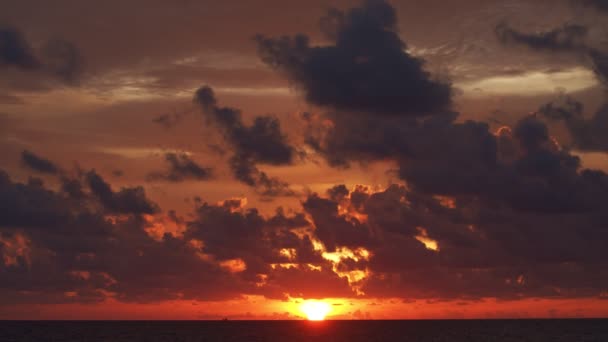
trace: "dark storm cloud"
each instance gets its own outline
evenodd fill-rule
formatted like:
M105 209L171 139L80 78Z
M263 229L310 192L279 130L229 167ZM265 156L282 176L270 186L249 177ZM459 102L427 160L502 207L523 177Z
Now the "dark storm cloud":
M153 181L156 180L164 180L174 182L179 182L187 180L207 180L211 178L213 172L211 168L203 167L198 164L186 154L170 153L165 154L165 159L169 166L169 170L165 172L153 172L148 175L148 179Z
M52 174L56 174L59 172L59 168L51 161L47 159L41 157L27 150L23 150L21 154L21 159L23 164L28 167L39 172L43 173Z
M257 168L257 164L266 164L275 166L288 165L292 164L295 158L295 149L288 144L287 137L282 133L279 120L275 117L269 116L258 116L253 119L253 123L248 126L243 123L241 111L235 108L218 106L213 90L207 86L203 86L196 91L194 101L200 106L210 122L218 127L227 143L233 148L233 154L229 161L229 163L235 177L242 182L257 189L264 196L294 195L293 191L289 189L288 184L268 175Z
M404 51L407 46L400 38L397 31L397 20L394 8L384 1L366 1L362 7L352 9L346 12L335 9L330 10L325 18L321 19L320 26L327 39L333 43L328 46L311 46L307 35L298 35L293 37L269 38L262 36L256 38L261 59L268 65L282 72L302 90L310 103L340 110L355 111L370 111L387 114L419 116L445 109L450 104L451 90L449 85L432 79L423 68L423 62Z
M52 40L45 43L40 49L34 50L21 32L13 27L0 27L0 67L14 67L22 71L37 72L50 75L68 84L72 85L77 84L81 76L83 67L83 59L79 51L72 43L59 39Z

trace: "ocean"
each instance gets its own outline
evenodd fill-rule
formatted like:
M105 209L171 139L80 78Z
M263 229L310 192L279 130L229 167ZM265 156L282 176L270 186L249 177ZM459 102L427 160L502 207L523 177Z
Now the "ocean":
M301 321L4 321L0 322L0 342L17 341L151 341L287 341L408 341L415 342L422 341L445 342L476 341L539 341L548 342L571 341L582 342L589 341L608 342L608 319L582 319L554 320L428 320L382 321L378 320L360 321L323 321L319 322Z

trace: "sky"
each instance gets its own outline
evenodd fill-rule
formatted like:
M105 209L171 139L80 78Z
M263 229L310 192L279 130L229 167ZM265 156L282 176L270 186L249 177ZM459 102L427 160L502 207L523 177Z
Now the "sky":
M330 305L329 319L370 319L608 317L608 2L604 0L469 0L456 1L360 0L257 1L181 0L82 1L0 0L0 221L0 319L302 319L302 304L317 300Z

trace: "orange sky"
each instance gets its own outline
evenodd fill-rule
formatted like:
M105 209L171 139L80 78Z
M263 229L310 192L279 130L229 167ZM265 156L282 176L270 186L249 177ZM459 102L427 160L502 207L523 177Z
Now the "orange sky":
M360 1L352 0L274 1L229 4L219 1L106 1L103 5L56 1L6 1L0 20L0 319L302 319L301 302L313 298L332 304L328 319L378 319L608 317L607 223L603 205L608 198L608 158L606 84L606 13L577 1L471 0L454 2Z
M448 301L444 302L420 301L405 303L399 299L361 300L324 298L324 301L331 304L332 308L326 319L350 320L355 319L480 319L517 318L589 318L606 317L608 313L604 300L586 299L558 299L554 300L542 299L529 299L513 301L497 301L490 299L471 302L463 301ZM301 309L302 300L295 299L285 302L253 297L241 300L213 302L177 301L149 304L129 304L116 302L111 300L101 305L73 304L49 305L22 305L7 308L0 317L4 319L25 319L112 320L214 320L226 318L237 320L265 320L306 319Z

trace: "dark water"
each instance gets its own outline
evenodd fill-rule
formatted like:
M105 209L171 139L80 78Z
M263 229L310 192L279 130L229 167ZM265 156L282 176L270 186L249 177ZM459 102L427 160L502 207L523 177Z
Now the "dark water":
M45 322L6 321L0 322L0 341L189 341L363 341L544 341L595 341L608 342L608 320L466 320L464 321L331 321L319 322L297 321L79 321L67 322L63 321Z

